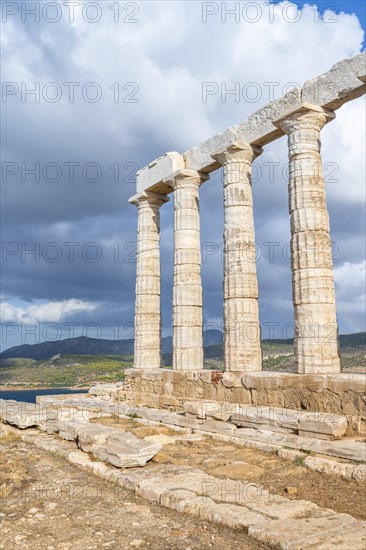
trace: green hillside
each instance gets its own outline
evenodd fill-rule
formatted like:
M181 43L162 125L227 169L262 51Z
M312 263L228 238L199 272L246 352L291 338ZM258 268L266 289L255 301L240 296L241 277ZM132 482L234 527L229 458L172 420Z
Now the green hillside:
M36 388L49 387L87 387L96 383L104 383L121 381L124 377L125 368L131 368L133 363L133 355L122 355L58 354L50 358L38 360L23 358L8 358L0 360L0 385L9 387L32 387ZM263 370L292 372L296 371L293 350L293 342L289 340L264 340L262 344L263 358ZM341 335L340 340L342 363L342 370L349 372L366 372L365 360L366 356L365 333L358 334ZM222 344L216 344L205 347L205 368L215 370L223 370L224 356ZM171 369L172 359L172 354L166 352L163 356L165 366Z

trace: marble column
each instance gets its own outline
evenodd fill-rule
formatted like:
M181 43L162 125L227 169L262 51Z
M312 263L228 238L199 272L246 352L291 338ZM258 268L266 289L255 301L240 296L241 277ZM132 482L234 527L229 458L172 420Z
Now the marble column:
M329 221L320 148L320 131L327 122L335 118L335 114L320 107L306 104L296 111L276 122L288 136L289 158L289 208L291 219L291 245L293 298L295 321L295 353L298 373L339 373L341 369L338 340L338 327L336 313L335 294Z
M203 370L203 317L201 271L201 256L199 202L199 187L208 177L195 171L185 170L180 170L168 181L174 191L174 272L173 295L173 370Z
M223 166L224 174L224 350L225 370L249 372L261 370L262 364L258 299L258 284L256 266L256 255L251 174L252 161L262 152L261 148L239 142L235 142L226 149L212 156Z
M138 210L137 266L136 271L135 333L134 369L153 369L162 367L161 350L161 324L160 285L160 206L170 199L165 195L149 192L144 192L131 198L129 202L137 206Z

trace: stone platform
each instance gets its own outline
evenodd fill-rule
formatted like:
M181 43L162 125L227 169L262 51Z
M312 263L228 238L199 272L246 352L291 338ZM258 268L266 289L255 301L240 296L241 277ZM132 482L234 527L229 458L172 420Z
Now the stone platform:
M190 400L200 400L245 405L279 407L304 411L327 413L346 416L348 424L346 435L366 436L366 376L362 374L300 374L262 371L250 373L242 373L205 370L174 371L167 369L128 369L124 383L116 385L104 385L91 388L90 393L99 396L111 396L118 401L126 401L141 406L163 408L182 409L184 403Z

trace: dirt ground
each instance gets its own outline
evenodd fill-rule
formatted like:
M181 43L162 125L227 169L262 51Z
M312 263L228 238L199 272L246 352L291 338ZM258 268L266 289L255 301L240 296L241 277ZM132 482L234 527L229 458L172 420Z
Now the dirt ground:
M340 478L339 476L322 474L312 470L303 465L301 460L290 461L282 459L273 454L238 446L232 443L221 442L205 436L202 441L178 441L164 445L162 450L154 458L150 464L157 463L171 463L198 467L207 473L219 477L256 483L269 489L272 493L280 495L290 499L301 499L311 501L324 508L330 508L336 512L349 514L358 519L366 519L366 484ZM116 418L100 418L96 422L117 427L123 430L132 432L141 439L149 435L160 434L180 436L180 434L166 427L144 426L135 421Z
M0 508L1 528L0 549L60 550L96 550L107 548L113 550L144 549L153 550L221 550L225 549L252 550L269 550L268 546L252 540L245 534L218 527L149 503L145 500L122 488L113 486L64 460L22 441L16 436L10 434L0 440L1 447L0 456L1 462L0 487L2 500Z

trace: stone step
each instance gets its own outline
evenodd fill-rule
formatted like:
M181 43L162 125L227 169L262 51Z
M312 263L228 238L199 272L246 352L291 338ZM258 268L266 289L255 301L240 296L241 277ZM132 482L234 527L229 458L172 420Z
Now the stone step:
M188 401L183 404L186 415L195 416L200 419L213 418L219 420L229 421L239 427L242 427L294 433L304 436L326 439L337 439L343 436L347 430L348 424L346 417L344 416L331 413L314 412L285 408L266 406L243 405L230 403L222 403L211 401Z
M328 509L323 509L308 501L295 501L273 494L259 485L242 483L212 476L199 469L188 466L164 465L154 465L144 469L122 471L101 462L94 461L85 453L76 450L70 442L60 440L53 436L30 436L24 435L23 438L41 448L67 458L70 462L88 470L109 482L119 485L134 492L150 501L179 512L189 514L204 520L240 531L245 531L253 538L284 550L328 550L339 549L365 550L365 523L357 520L346 514L340 514Z
M296 519L276 520L266 524L251 526L249 527L248 534L259 541L264 542L284 550L291 550L318 549L329 550L336 549L364 550L366 546L366 536L365 525L346 514L335 514L325 515L321 514L320 517L312 517ZM339 544L342 540L343 546Z
M307 437L298 436L294 434L285 434L272 431L252 429L253 428L241 428L236 431L234 435L234 439L242 438L247 441L257 441L272 446L274 445L311 452L352 460L366 462L366 447L364 441L347 440L347 439L331 441Z
M366 462L366 448L364 442L348 439L344 439L331 441L316 437L313 431L311 437L304 437L291 432L276 431L277 427L284 429L285 425L289 426L294 420L294 413L303 413L303 411L275 408L271 418L267 407L258 408L266 421L272 418L272 425L258 423L255 428L251 427L239 427L231 421L217 420L220 416L225 419L228 408L214 409L215 402L190 402L188 416L183 413L171 412L161 409L155 409L144 407L137 407L131 403L107 401L101 398L73 398L68 396L65 400L57 400L48 399L46 408L46 401L38 405L13 401L0 400L0 416L3 421L24 429L28 427L38 427L43 430L47 430L46 413L50 415L50 407L54 406L59 416L60 421L67 419L68 414L73 421L82 422L101 416L114 415L122 417L131 416L144 420L215 436L223 436L232 437L234 442L240 444L259 443L266 450L277 452L279 448L284 447L331 456L343 459ZM323 430L333 429L334 423L328 422L322 418L318 426L323 426ZM239 407L235 414L243 418L243 407ZM58 431L58 427L54 426L50 433ZM246 408L247 419L252 413ZM282 426L276 426L277 422L282 422ZM62 435L66 434L65 430L61 429ZM334 421L334 415L329 415ZM72 432L72 423L69 428ZM194 411L199 413L196 417ZM222 416L222 410L226 411Z

